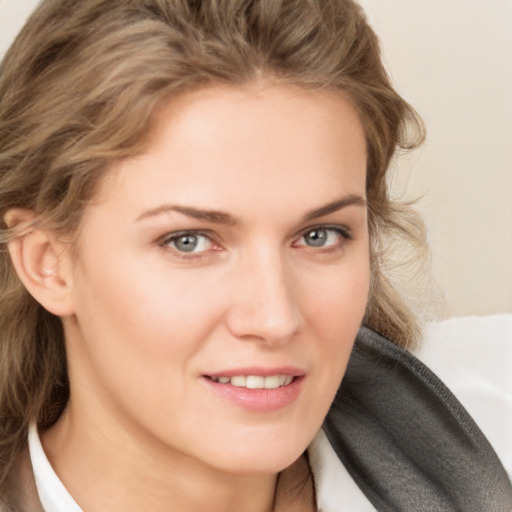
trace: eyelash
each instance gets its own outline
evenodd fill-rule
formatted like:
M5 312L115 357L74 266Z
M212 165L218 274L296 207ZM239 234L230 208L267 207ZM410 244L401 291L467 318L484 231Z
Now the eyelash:
M188 230L184 231L174 232L161 237L158 241L158 244L163 248L167 250L172 251L174 255L184 259L195 259L203 257L207 251L203 251L196 253L192 252L188 253L184 251L181 251L176 248L171 247L170 244L174 243L179 239L186 236L195 237L203 237L209 240L211 244L219 246L217 245L216 238L212 232L200 230Z
M349 228L337 225L319 225L317 226L309 227L302 232L298 240L302 239L307 235L316 231L322 231L333 232L341 238L341 241L328 246L320 246L317 248L303 244L297 245L297 242L294 242L294 246L304 247L309 247L317 252L326 253L332 253L341 250L347 243L354 239Z
M346 227L337 225L319 225L310 227L303 231L292 245L294 247L308 247L316 252L325 253L330 253L338 251L343 248L345 244L353 239L350 229ZM182 237L190 236L191 237L204 237L208 239L210 243L214 246L220 247L213 232L208 231L198 230L189 230L170 233L162 237L158 241L158 245L167 250L172 251L174 255L184 259L195 259L204 257L211 249L204 250L196 253L183 251L170 246ZM304 244L299 244L298 241L303 239L307 235L315 231L324 231L333 232L340 237L343 241L327 246L318 246L317 248ZM220 249L213 249L214 251Z

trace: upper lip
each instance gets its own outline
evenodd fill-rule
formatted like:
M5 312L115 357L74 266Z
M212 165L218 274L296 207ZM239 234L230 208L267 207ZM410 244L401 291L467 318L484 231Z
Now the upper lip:
M244 367L213 372L204 374L206 376L215 378L224 377L231 377L244 375L268 377L275 375L283 375L297 377L305 375L305 371L297 367L289 366L281 366L279 367Z

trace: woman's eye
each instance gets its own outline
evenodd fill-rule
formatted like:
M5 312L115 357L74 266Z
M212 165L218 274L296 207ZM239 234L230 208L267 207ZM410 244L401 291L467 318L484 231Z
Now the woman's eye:
M347 231L341 228L319 227L320 228L315 228L308 231L303 234L295 245L300 246L306 246L314 248L320 248L333 247L342 245L344 241L351 239Z
M180 253L186 253L190 254L195 253L200 253L208 250L212 248L214 244L210 237L204 234L191 232L184 232L165 237L161 242L163 246L171 248Z

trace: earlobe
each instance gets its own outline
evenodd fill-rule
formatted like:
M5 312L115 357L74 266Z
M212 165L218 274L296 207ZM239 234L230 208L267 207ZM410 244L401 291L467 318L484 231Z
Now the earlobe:
M61 317L67 316L73 313L71 295L72 285L69 248L57 241L53 233L44 229L37 225L35 213L27 210L14 209L8 211L4 219L7 225L15 230L15 235L8 244L8 249L15 271L27 290L45 309L54 314Z

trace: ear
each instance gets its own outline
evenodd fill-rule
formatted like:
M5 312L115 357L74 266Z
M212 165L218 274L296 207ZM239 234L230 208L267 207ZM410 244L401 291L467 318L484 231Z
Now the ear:
M14 229L15 235L8 244L8 249L15 271L27 290L45 309L54 314L61 317L73 314L73 306L71 298L72 284L72 271L70 249L68 245L58 241L54 233L46 230L37 225L35 213L29 210L17 209L11 209L4 215L4 220L8 227Z

